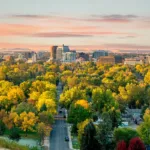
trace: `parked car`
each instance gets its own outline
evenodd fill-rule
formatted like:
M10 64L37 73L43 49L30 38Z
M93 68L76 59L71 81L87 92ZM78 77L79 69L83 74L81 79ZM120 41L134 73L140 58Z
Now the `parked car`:
M59 110L59 113L62 113L62 110Z
M65 141L69 141L69 137L67 135L65 138Z

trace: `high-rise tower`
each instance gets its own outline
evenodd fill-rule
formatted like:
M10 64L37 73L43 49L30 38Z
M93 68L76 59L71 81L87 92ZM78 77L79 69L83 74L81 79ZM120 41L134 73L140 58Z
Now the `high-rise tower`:
M52 60L56 60L56 51L58 46L51 46L50 51L50 59Z

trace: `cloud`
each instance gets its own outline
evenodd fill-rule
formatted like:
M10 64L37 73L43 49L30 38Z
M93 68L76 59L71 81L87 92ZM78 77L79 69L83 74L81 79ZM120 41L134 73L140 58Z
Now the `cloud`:
M21 43L8 43L10 42L4 43L0 42L0 49L5 49L3 48L8 49L16 48L27 49L38 50L45 49L49 49L50 46L49 45L45 45L33 44L35 43L31 44L25 43L27 44Z
M107 35L107 36L110 35L122 35L135 36L131 33L116 32L106 31L100 31L102 32L98 31L88 31L84 32L80 31L72 32L65 31L67 32L42 32L36 33L31 36L36 37L48 37L46 38L55 37L86 37L99 36L104 35L102 36Z
M36 15L32 14L34 15L30 14L13 14L15 15L11 15L7 17L18 18L23 18L30 19L28 18L35 19L43 19L48 18L51 16L43 15Z
M0 24L0 34L1 32L0 36L7 36L12 35L14 36L18 35L22 36L26 36L30 34L32 34L38 31L40 31L40 27L36 26L29 25L17 24Z
M135 35L130 35L126 36L118 37L120 39L128 39L137 38L139 36Z
M90 37L94 35L88 35L80 33L76 33L66 32L44 32L42 33L36 33L31 36L38 37L49 37L47 38L54 37Z
M46 26L46 27L35 25L36 26L31 25L15 24L0 24L0 36L18 36L35 37L42 37L46 38L61 37L85 37L102 36L119 35L132 36L136 36L136 34L132 33L121 32L113 31L109 31L108 29L104 29L94 26L80 26L71 26L73 25L54 27L56 26Z
M92 19L91 20L99 21L104 22L114 22L117 23L115 22L120 23L127 23L132 21L137 18L139 17L135 15L126 15L114 14L112 15L92 15Z
M13 18L28 19L47 19L51 20L52 19L64 21L83 21L88 22L86 21L97 22L108 22L121 23L125 23L133 21L133 20L138 18L138 16L130 14L131 15L122 15L118 14L104 15L94 15L82 16L82 15L78 17L72 16L59 15L55 14L51 13L53 14L47 15L43 15L27 14L16 14L8 16L9 17Z

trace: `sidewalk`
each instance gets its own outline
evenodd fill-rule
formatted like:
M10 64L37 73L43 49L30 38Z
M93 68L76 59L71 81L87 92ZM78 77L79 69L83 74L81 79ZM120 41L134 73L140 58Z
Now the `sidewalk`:
M69 149L72 150L77 150L79 149L74 149L72 145L71 132L71 125L67 125L67 128L69 140ZM66 117L66 122L67 120L68 114L66 109L65 111Z
M44 143L43 144L44 150L49 150L50 148L50 144L49 137L45 137L44 139Z

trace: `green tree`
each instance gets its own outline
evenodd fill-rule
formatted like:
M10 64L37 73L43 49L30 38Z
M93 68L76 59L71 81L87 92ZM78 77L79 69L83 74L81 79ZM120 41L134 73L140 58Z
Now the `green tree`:
M96 150L100 149L100 145L99 145L97 140L96 137L96 130L94 124L91 122L90 122L85 126L83 135L82 136L80 146L80 150Z
M32 112L36 114L37 114L37 110L36 107L31 104L30 104L26 102L21 102L23 103L18 104L16 108L13 110L18 113L16 114L22 114L20 113L26 112L27 113Z
M150 143L150 109L147 109L145 112L144 116L143 119L144 117L144 122L142 122L138 128L138 132L141 138L144 142L144 143L149 145Z
M85 109L85 108L79 105L72 105L70 108L68 115L68 122L73 124L72 128L72 132L75 132L76 134L77 130L77 124L89 118L90 118L91 114L92 113L88 110L90 109Z
M111 141L112 137L112 121L110 117L109 113L103 113L102 116L102 120L99 124L98 126L97 133L96 137L100 145L102 150L108 150L110 145L112 150L112 139Z

